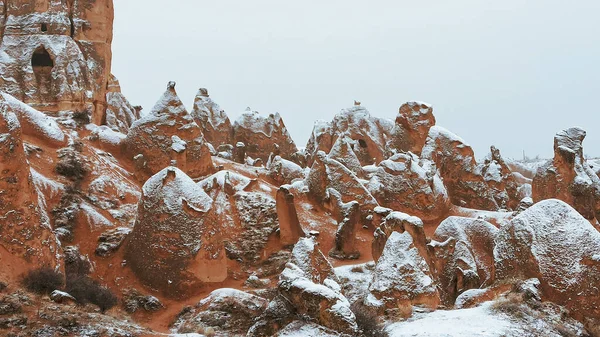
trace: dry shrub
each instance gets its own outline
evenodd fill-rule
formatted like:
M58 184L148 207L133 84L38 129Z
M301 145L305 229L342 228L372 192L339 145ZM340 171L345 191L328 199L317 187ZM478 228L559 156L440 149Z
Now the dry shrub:
M33 270L29 271L22 279L22 285L28 290L35 293L40 294L48 294L57 289L61 289L64 283L64 277L62 274L47 266L46 266Z
M75 298L78 304L83 305L90 303L98 306L102 312L110 309L117 304L118 300L115 294L109 289L103 286L98 282L86 276L77 276L74 278L69 280L68 283L67 292Z
M388 337L388 335L384 328L379 322L379 318L377 312L372 308L364 304L364 300L360 299L351 305L351 309L355 316L357 324L359 328L362 332L362 336L369 337Z

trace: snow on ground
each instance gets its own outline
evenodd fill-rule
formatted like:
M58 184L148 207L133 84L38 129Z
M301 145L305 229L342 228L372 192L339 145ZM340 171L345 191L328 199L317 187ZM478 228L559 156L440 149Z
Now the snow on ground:
M492 302L487 302L478 307L467 309L452 310L448 311L440 310L431 313L423 314L415 314L415 316L407 321L390 324L386 329L390 337L418 336L427 337L448 337L477 336L481 337L522 336L526 335L525 331L514 325L507 316L491 312L490 309Z
M353 265L347 265L334 268L335 273L338 278L343 289L344 294L348 299L350 303L352 303L369 293L368 292L368 288L373 278L373 274L372 273L375 267L374 262L368 262L368 263Z
M316 324L299 321L294 321L288 325L278 333L275 337L333 337L337 337L340 335L338 333L330 332L326 329Z

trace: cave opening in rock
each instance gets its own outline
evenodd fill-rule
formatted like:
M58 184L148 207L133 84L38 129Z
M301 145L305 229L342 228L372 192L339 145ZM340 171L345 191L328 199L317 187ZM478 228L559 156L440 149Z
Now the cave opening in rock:
M41 26L41 30L42 32L46 32L48 31L48 27L46 23L42 23Z
M34 52L32 58L32 67L34 68L34 72L37 68L51 68L54 66L54 62L51 56L48 52L44 47L38 47Z
M358 142L361 148L365 148L367 147L367 143L364 141L366 140L360 139L359 138Z

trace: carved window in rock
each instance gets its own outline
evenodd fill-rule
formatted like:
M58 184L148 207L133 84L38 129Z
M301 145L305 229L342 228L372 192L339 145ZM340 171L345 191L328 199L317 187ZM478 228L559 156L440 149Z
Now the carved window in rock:
M41 30L42 32L46 32L48 31L48 27L47 23L42 23L41 26Z

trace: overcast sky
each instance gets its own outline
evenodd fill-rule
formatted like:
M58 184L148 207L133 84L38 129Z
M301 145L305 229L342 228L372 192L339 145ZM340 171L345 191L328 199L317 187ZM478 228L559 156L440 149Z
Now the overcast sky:
M315 119L331 120L336 113L359 100L373 115L394 119L401 103L411 100L425 101L433 105L437 123L462 137L473 147L478 158L487 155L490 145L497 145L506 157L521 158L523 151L530 156L551 157L555 132L571 126L581 126L589 133L584 143L586 155L600 156L600 18L600 0L559 1L555 0L440 0L436 1L318 0L291 1L271 0L171 0L121 0L115 1L115 19L113 51L113 73L119 78L124 93L133 105L142 105L148 112L171 80L176 81L180 98L191 109L197 88L207 87L212 98L226 111L233 122L247 106L264 114L279 112L298 146L305 146Z

